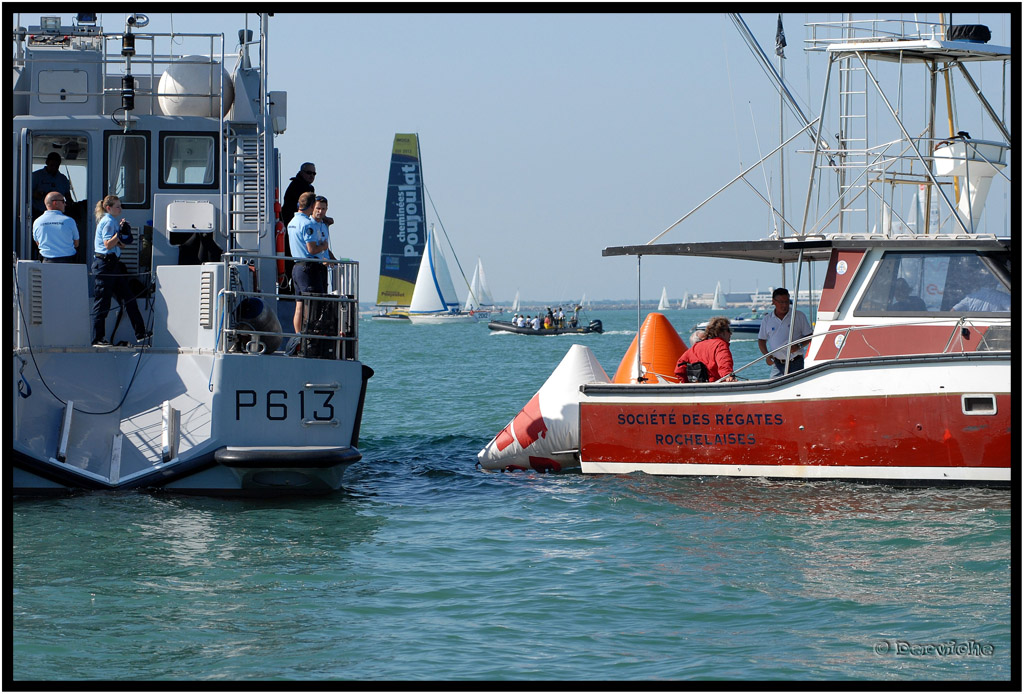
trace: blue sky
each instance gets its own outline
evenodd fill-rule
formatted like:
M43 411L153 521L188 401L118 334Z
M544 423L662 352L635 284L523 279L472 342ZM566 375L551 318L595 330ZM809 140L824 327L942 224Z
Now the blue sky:
M361 261L361 299L371 302L375 296L390 149L395 132L419 132L427 188L467 275L481 256L494 298L509 301L517 289L526 300L633 299L637 290L636 259L600 255L606 246L646 243L779 142L778 98L725 14L330 14L313 4L303 14L278 13L270 20L270 89L288 91L288 131L276 139L285 183L307 159L317 164L316 190L331 199L334 253ZM656 301L664 285L674 300L684 291L711 292L718 280L727 291L765 290L782 282L775 266L714 260L645 258L642 297ZM741 183L661 239L666 242L765 238L771 231L771 215ZM839 20L840 15L783 14L787 38L786 77L813 115L819 107L823 57L801 51L805 21ZM173 14L175 31L224 31L232 53L242 14ZM806 192L808 155L788 154L787 208L794 218ZM776 14L748 14L743 17L773 59ZM956 23L988 23L995 44L1010 45L1008 17L957 14ZM777 190L778 164L747 177L763 192L767 177ZM124 14L107 12L100 16L109 31L123 26ZM152 32L171 28L166 16L150 12ZM1003 204L1005 193L994 184L987 215ZM981 120L972 109L959 114L964 121ZM37 23L37 15L22 15L21 24ZM786 137L796 129L794 119L787 118ZM458 287L457 265L449 258Z

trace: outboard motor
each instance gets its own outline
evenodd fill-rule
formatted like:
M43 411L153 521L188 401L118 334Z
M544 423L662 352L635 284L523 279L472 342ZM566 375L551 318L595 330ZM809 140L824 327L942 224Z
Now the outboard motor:
M603 333L603 328L602 321L598 319L590 320L589 329L594 332Z
M249 328L256 331L279 333L275 335L253 335L243 334L239 335L237 347L242 351L258 354L270 354L277 350L282 341L280 321L268 305L258 298L250 297L241 301L235 312L238 329Z

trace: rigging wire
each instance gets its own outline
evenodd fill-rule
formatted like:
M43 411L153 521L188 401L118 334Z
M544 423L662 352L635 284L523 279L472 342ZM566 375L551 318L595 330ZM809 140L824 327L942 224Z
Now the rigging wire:
M752 108L752 104L748 101L752 125L751 129L754 135L755 141L758 151L759 158L761 162L761 169L767 191L770 215L774 231L773 238L778 238L778 234L779 230L774 211L775 211L774 205L772 201L772 192L764 164L765 159L762 154L756 127L756 120Z
M424 182L424 189L436 217L451 251L461 276L469 289L470 294L472 295L472 289L459 260L438 212L429 191ZM476 301L475 296L473 301Z

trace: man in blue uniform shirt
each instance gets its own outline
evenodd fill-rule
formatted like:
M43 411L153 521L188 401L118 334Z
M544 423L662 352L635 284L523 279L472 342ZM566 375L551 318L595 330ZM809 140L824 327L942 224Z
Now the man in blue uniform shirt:
M310 292L327 293L327 278L326 267L319 260L321 254L329 248L328 240L320 230L324 226L312 219L311 215L315 202L315 193L307 192L300 196L297 205L298 209L288 226L288 233L290 244L294 257L308 260L296 260L292 270L294 293L299 295ZM293 323L296 333L301 333L302 315L302 302L297 300Z
M33 237L38 246L42 262L73 263L76 258L76 250L79 244L79 232L76 222L63 212L67 201L62 193L53 191L46 195L44 201L46 211L36 219L33 225Z
M69 179L59 170L62 159L58 152L50 152L46 159L45 167L32 173L33 209L33 218L37 217L45 212L45 197L52 192L59 192L67 202L71 195Z

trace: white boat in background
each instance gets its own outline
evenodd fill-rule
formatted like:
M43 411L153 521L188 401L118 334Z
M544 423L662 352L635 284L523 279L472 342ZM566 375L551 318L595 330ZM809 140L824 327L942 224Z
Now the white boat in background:
M721 283L717 282L715 291L711 307L712 310L725 310L725 302L722 294Z
M520 292L517 288L510 311L517 314L520 310Z
M492 295L486 281L482 261L479 257L470 284L467 298L463 310L479 319L487 318L493 314L498 314L503 312L502 308L495 305Z
M696 383L609 383L604 379L561 384L579 413L575 455L584 474L648 473L662 475L836 479L906 485L1010 486L1016 459L1013 384L1012 238L999 234L1019 209L1019 200L1005 207L1006 218L982 218L986 190L997 182L1008 200L1014 190L1007 174L1011 133L1001 113L1011 114L1018 102L1008 97L1012 49L988 44L989 29L979 26L950 26L915 16L916 21L876 19L809 23L806 49L828 59L819 117L800 124L813 143L803 220L785 227L803 232L760 240L743 239L698 243L649 243L603 249L606 256L681 256L694 259L719 258L779 265L818 262L825 265L813 332L808 339L789 333L789 345L807 343L806 368L767 379L764 357L735 367L736 382ZM943 227L922 223L915 233L874 234L896 188L914 179L926 183L943 210ZM530 466L500 434L478 457L495 470ZM944 74L963 83L948 91L934 88L937 64L957 66ZM732 17L763 65L771 63L738 15ZM813 288L801 285L802 272L790 292L796 311ZM936 103L940 93L957 94L973 103L951 104L943 114ZM1003 138L976 142L966 134L983 128ZM929 136L953 118L952 136ZM559 448L562 469L571 467L565 446ZM867 123L867 115L884 114L879 123ZM646 344L638 349L638 362L645 362Z
M14 252L13 396L9 401L13 493L35 495L84 490L158 489L180 493L249 496L317 494L339 489L345 469L361 457L357 444L369 369L358 361L358 263L350 260L329 261L333 292L319 297L302 296L306 316L301 335L290 334L296 296L280 294L275 281L284 266L282 230L275 230L275 190L281 189L274 136L285 131L285 93L269 91L265 63L270 15L263 14L242 44L233 73L227 74L224 34L150 33L146 15L130 13L122 26L103 28L95 15L80 14L69 26L56 16L42 17L42 26L15 29L10 145L11 238ZM89 269L94 255L92 209L106 194L118 194L135 239L121 254L149 335L140 338L113 309L106 321L108 343L93 344ZM80 239L76 263L40 263L32 239L32 175L55 150L61 152L78 201L67 209L79 226ZM298 347L294 353L284 351L290 336Z
M428 231L424 256L419 269L409 311L409 319L414 324L447 324L457 322L470 322L475 320L473 315L461 310L459 301L444 254L437 241L432 223Z
M684 310L688 308L689 299L689 295L688 291L683 293L683 297L680 303L679 308L680 310Z
M659 303L657 309L659 311L663 311L671 309L667 294L667 288L663 286L663 289Z

